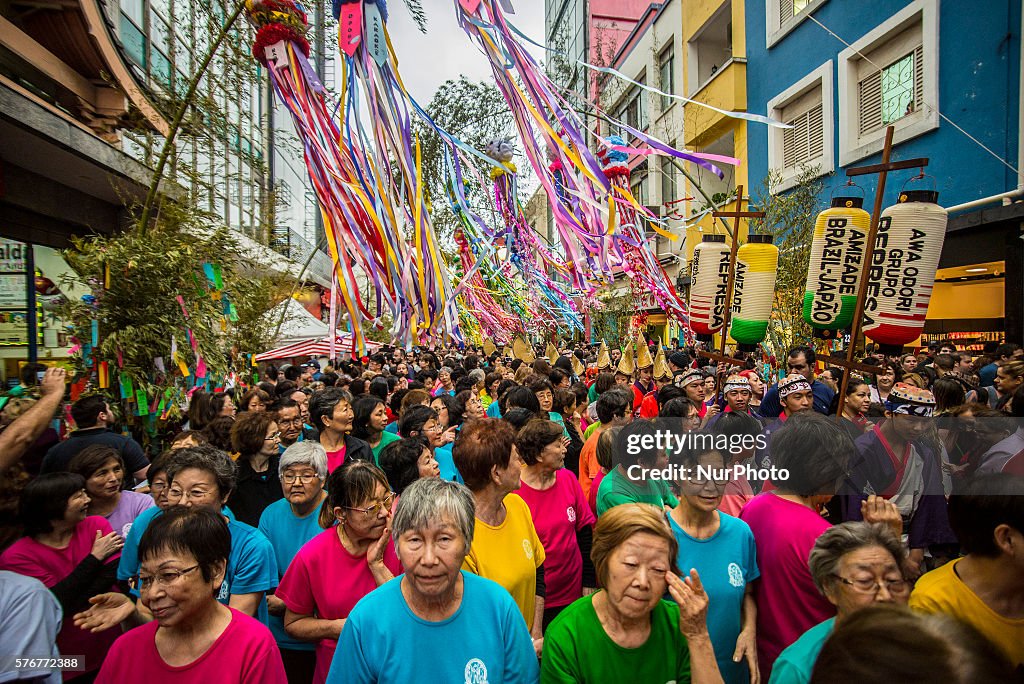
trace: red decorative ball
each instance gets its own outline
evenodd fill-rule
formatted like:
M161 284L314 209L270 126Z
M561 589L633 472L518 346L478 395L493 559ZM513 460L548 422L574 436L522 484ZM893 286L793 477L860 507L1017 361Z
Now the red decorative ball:
M265 52L266 48L281 41L291 41L307 58L310 53L310 47L308 41L300 34L290 27L275 23L263 26L257 31L252 50L253 57L264 66L268 66Z

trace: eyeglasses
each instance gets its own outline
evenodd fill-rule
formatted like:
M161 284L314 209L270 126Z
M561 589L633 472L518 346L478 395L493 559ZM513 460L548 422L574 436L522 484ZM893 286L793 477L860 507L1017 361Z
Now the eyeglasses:
M899 595L904 593L908 587L908 583L905 579L901 578L897 580L884 580L880 583L874 579L860 579L852 580L842 577L837 574L833 576L845 584L853 587L856 591L866 594L876 595L884 583L888 592L893 595Z
M130 586L141 593L158 585L169 586L178 581L182 576L199 568L199 564L191 567L180 570L170 570L158 573L151 576L137 575L129 580Z
M373 504L365 509L353 507L344 507L344 508L362 513L367 517L375 517L382 510L389 510L394 498L394 494L390 493L381 501Z
M438 432L442 431L442 427L439 425L434 425L434 426L427 428L422 429L426 432Z
M277 441L280 439L281 433L282 432L278 431L266 437L265 437L264 441Z
M204 499L211 494L210 492L205 490L194 490L187 492L173 488L173 485L168 491L168 500L176 500L184 498L195 501Z
M318 474L311 474L305 473L303 474L284 474L282 479L285 484L292 484L298 481L304 484L308 484L319 478Z

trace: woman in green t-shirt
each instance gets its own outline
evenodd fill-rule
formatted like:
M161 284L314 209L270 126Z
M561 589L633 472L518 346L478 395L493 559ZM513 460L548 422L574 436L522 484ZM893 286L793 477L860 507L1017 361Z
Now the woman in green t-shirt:
M541 664L541 684L567 682L691 682L701 684L722 683L706 623L708 599L695 570L682 580L676 571L677 542L666 521L664 511L652 505L631 503L616 506L601 517L594 532L592 558L602 590L571 603L547 628ZM662 599L667 589L677 605Z

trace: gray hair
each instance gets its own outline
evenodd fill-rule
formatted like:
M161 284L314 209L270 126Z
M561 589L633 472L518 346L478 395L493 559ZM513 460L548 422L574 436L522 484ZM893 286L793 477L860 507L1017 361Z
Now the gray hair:
M879 523L872 524L862 521L849 521L831 527L819 536L809 556L809 568L815 585L824 594L826 589L835 583L835 578L839 571L839 565L842 557L858 549L875 546L883 548L890 553L902 573L907 557L907 552L900 539L893 534L889 527Z
M446 518L455 524L465 541L465 549L467 553L472 543L475 520L475 502L469 489L461 484L436 478L421 478L407 487L399 498L398 506L392 521L392 535L395 540L397 550L400 539L405 532L426 528L439 524Z
M290 467L300 465L306 465L315 470L322 483L326 481L327 475L327 457L325 449L319 442L309 441L301 441L293 444L286 448L280 459L279 468L279 477L283 478L285 470Z
M238 465L224 452L210 445L203 445L175 451L165 467L169 483L172 483L176 476L184 470L193 468L210 472L214 475L220 496L223 496L234 490L237 480Z
M484 382L486 375L482 369L476 368L469 372L468 377L473 381L474 385L478 385Z
M439 370L439 374L444 373L446 373L450 375L453 371L453 368L452 368L448 366L442 366Z

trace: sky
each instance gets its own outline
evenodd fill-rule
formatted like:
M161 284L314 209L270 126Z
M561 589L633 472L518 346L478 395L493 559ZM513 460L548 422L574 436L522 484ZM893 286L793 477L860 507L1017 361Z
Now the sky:
M427 15L427 34L422 34L416 26L402 0L389 0L388 8L389 12L388 28L398 59L398 68L404 83L414 98L425 108L435 91L449 79L456 80L462 73L472 80L492 80L490 65L458 24L456 14L456 0L420 0ZM537 42L544 44L544 2L540 0L511 0L517 13L508 17L514 25ZM536 48L531 50L535 58L542 59L542 50Z

